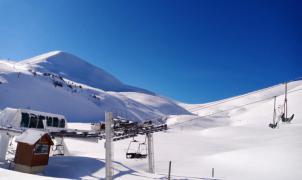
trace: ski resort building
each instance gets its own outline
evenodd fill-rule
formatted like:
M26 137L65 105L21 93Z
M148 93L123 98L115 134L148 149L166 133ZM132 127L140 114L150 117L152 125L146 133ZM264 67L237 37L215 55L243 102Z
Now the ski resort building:
M61 130L67 128L67 123L66 118L62 115L55 114L37 111L27 109L23 109L5 108L0 114L0 126L8 127L18 129L25 129L32 128L36 129L55 130Z
M42 131L30 129L28 129L23 133L19 136L16 137L16 142L18 143L16 151L15 160L14 158L15 166L15 170L22 172L29 173L33 173L33 174L42 172L48 163L49 158L50 148L53 144L53 142L48 134L48 133Z

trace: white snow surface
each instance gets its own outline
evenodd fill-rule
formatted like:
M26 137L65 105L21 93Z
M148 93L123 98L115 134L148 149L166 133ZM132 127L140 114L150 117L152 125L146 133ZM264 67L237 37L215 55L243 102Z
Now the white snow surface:
M143 121L174 114L191 114L186 110L167 98L159 96L146 90L125 85L111 75L101 69L94 66L75 56L68 53L58 51L54 51L33 58L18 62L10 61L0 61L0 110L7 107L29 109L65 115L70 122L96 122L104 120L104 111L111 111L132 120L139 120Z
M174 115L169 117L168 122L170 129L166 132L155 133L154 138L156 175L147 173L147 160L129 160L125 158L125 153L131 139L114 142L114 179L166 179L168 170L168 163L172 160L172 179L210 179L212 167L215 171L214 179L249 180L282 180L286 179L297 180L301 179L302 175L300 168L302 164L302 113L301 109L302 101L302 81L297 81L289 84L288 102L289 114L295 113L295 119L289 124L282 123L275 129L268 128L268 123L272 122L273 106L273 99L266 98L277 95L277 105L283 104L283 93L284 85L280 85L267 89L213 103L189 106L194 114L200 106L205 109L199 110L200 115ZM66 139L69 155L64 157L51 157L49 164L42 175L25 175L12 171L0 169L0 179L17 179L21 177L27 179L61 178L74 179L103 179L105 174L104 157L105 157L104 140L96 143L82 141L71 139ZM70 128L83 129L89 129L90 124L84 123L69 123ZM136 139L143 143L145 137L141 136ZM210 106L208 111L203 107ZM193 112L192 107L198 107ZM217 114L210 115L213 111Z

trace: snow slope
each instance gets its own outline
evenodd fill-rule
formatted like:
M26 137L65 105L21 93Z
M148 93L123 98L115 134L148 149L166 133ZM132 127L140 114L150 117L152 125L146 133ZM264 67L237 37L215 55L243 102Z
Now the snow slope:
M105 91L130 92L134 91L152 94L155 94L151 92L140 88L130 86L124 84L113 76L102 69L90 64L84 60L80 58L66 52L58 51L53 51L48 53L37 56L20 62L17 64L28 66L28 69L32 69L39 72L48 72L58 74L63 77L79 83L85 84L89 86L104 90Z
M115 174L118 179L158 179L167 177L168 167L169 161L172 161L172 179L210 179L212 167L215 169L215 178L220 179L243 180L282 180L286 179L297 180L301 179L302 175L300 168L302 165L302 132L302 113L301 109L302 101L302 81L297 81L289 84L289 93L288 98L289 114L295 113L295 118L291 124L282 124L276 129L272 129L268 127L268 123L270 123L272 118L272 99L261 101L260 100L269 98L271 96L279 95L277 105L282 104L283 97L282 90L285 85L278 85L271 88L255 92L242 96L224 100L228 102L224 105L214 102L208 112L203 108L203 113L208 114L214 112L218 114L205 117L193 115L177 115L171 116L168 120L170 130L165 133L163 132L154 134L155 160L156 174L150 177L146 176L147 164L147 160L127 160L124 156L130 140L126 140L114 143L114 160L119 163L115 165L116 170ZM85 143L74 140L67 140L68 148L72 156L96 157L100 158L103 163L105 154L102 141L98 144L90 143ZM89 175L85 174L80 178L87 179L95 179L104 177L104 168L102 167ZM75 128L90 128L85 124L71 124ZM240 106L247 103L251 104L244 107L245 111L242 111ZM127 168L123 170L119 169L121 164ZM222 110L231 109L233 110L218 113ZM144 137L139 137L138 140L144 141ZM80 147L80 144L85 144L85 147ZM50 170L48 175L52 176ZM250 105L255 101L259 102ZM90 147L88 152L86 147ZM67 167L65 171L69 171Z
M284 101L285 84L279 84L274 86L263 89L242 95L233 97L218 101L205 104L179 104L192 113L197 115L205 119L213 119L226 122L231 125L260 124L267 123L272 120L273 114L273 108L274 98L276 95L276 106L278 114L282 110ZM301 98L296 94L299 94L302 88L302 79L297 81L292 81L287 84L288 92L288 115L295 114L298 116L302 115L301 111L298 107L301 102Z
M295 118L291 124L280 124L276 130L267 127L272 118L272 99L259 101L276 95L278 100L277 105L282 104L283 94L282 95L283 84L271 88L232 98L212 103L208 110L204 109L199 112L204 115L173 115L167 120L170 128L167 132L154 133L155 162L156 174L152 175L145 172L147 168L147 160L129 160L125 158L125 153L130 141L126 140L114 142L114 178L119 179L166 179L168 170L168 163L172 160L172 179L210 179L212 167L216 169L214 179L249 180L282 180L286 179L297 180L301 179L302 175L300 168L302 164L302 113L301 109L302 101L302 81L297 81L289 84L289 93L288 98L289 114L295 113ZM87 142L70 139L66 139L69 155L65 157L51 157L49 164L42 176L50 178L87 179L103 179L105 174L104 161L105 153L103 140L98 143ZM35 179L44 177L33 175L24 175L17 172L0 169L0 179L18 179L22 177L26 179ZM79 129L89 129L90 125L83 123L71 123L69 127ZM207 107L211 104L203 104L199 105L190 105L190 107L197 106ZM140 136L136 140L144 141L144 137ZM217 114L210 115L213 111ZM246 103L250 104L242 107Z
M148 91L125 85L111 75L100 69L70 54L64 52L56 51L38 56L21 62L5 61L0 61L0 110L7 107L20 108L26 108L65 115L69 121L78 122L96 122L104 119L104 111L110 111L125 116L130 119L135 120L146 120L173 114L190 114L190 113L169 99L156 95Z
M167 177L168 167L168 162L172 160L172 174L173 179L208 179L211 174L211 169L215 167L215 178L221 179L250 180L258 179L271 180L280 180L289 179L296 180L301 179L302 175L300 168L302 165L302 145L301 141L302 137L302 113L301 109L302 101L302 81L296 81L289 84L288 104L289 108L289 114L295 113L295 118L291 124L282 124L276 129L269 128L268 125L272 120L273 104L271 96L277 96L277 105L283 104L283 97L284 85L279 85L249 94L220 101L220 105L214 102L207 112L204 108L202 112L208 115L214 112L217 114L205 117L193 115L179 115L171 116L168 120L170 130L166 133L156 133L154 137L155 141L155 153L156 175L152 178ZM133 170L140 173L147 170L147 162L144 160L129 160L125 159L125 152L130 140L123 141L114 143L114 160ZM101 151L103 144L89 144L92 150L88 152L78 147L80 142L68 139L67 143L70 149L70 153L75 156L104 157L104 151ZM125 173L120 179L142 179L130 173ZM92 174L100 178L104 177L104 167ZM83 128L88 125L82 124L73 124L72 126L79 128ZM143 141L143 137L139 137L138 140ZM229 102L223 105L221 102ZM116 174L121 173L117 169ZM244 104L250 104L243 107ZM230 109L230 111L224 111Z

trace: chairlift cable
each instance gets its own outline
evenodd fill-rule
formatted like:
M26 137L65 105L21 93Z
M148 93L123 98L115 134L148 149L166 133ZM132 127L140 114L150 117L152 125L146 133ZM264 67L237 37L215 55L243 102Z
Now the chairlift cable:
M242 98L252 94L260 92L274 88L283 84L281 83L282 84L278 84L270 87L255 91L242 95L237 96L223 100L221 100L216 103L204 106L202 105L190 108L188 108L188 110L192 110L193 112L209 108L217 105L226 103L230 101L234 101L233 100ZM195 109L197 110L194 110Z

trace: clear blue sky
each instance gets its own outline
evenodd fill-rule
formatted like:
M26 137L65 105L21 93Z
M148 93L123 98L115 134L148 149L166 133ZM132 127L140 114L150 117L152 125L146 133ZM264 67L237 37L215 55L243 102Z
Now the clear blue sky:
M206 102L240 94L279 83L302 76L302 1L280 1L276 0L272 1L255 0L251 1L239 1L198 0L194 1L162 0L155 1L133 0L116 0L111 1L97 0L0 0L0 58L7 58L19 60L53 50L63 50L81 57L113 74L123 82L150 90L162 95L182 101L194 103Z

